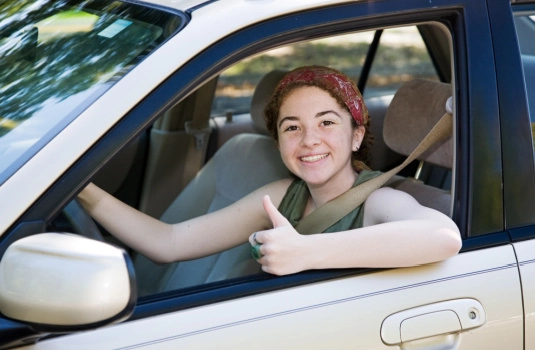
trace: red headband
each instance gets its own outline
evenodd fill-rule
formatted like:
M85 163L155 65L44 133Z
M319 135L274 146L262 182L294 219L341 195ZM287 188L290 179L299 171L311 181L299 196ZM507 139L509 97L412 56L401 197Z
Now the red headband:
M321 83L343 100L353 118L358 126L364 125L368 119L368 110L364 103L361 93L351 80L341 72L330 68L318 66L308 66L295 69L284 76L276 88L277 93L290 83L305 83L305 85L311 85L310 82L316 81Z

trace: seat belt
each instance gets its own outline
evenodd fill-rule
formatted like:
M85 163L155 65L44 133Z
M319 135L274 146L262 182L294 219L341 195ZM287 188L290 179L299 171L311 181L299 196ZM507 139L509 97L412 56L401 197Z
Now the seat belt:
M194 107L194 112L191 120L184 123L185 130L187 134L193 136L195 140L194 146L189 146L187 151L188 155L184 170L184 187L190 182L204 165L207 151L209 138L211 131L210 122L209 124L212 104L205 101L212 101L214 96L217 84L217 79L213 79L208 82L196 92Z
M451 96L446 103L446 112L404 162L398 166L378 176L352 188L334 199L326 203L304 218L296 225L295 230L301 234L306 234L321 233L336 223L364 202L371 193L382 186L394 175L400 171L407 165L417 158L432 146L447 138L451 134L453 125Z

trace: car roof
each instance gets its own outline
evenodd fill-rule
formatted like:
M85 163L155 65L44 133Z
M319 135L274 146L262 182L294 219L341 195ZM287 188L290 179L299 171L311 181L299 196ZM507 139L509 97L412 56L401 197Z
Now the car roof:
M206 3L214 2L214 0L144 0L140 2L153 5L162 6L182 11L186 11Z
M224 2L220 0L142 0L138 3L144 3L148 5L159 6L181 11L184 12L188 11L192 11L211 3ZM323 4L341 2L346 2L350 0L338 0L334 1L320 0L312 0L310 1L296 1L295 6L299 7L307 4L311 7L317 6ZM255 2L265 2L265 0L245 0L244 2L254 3ZM357 0L355 1L364 2L369 0ZM226 1L227 5L230 1Z

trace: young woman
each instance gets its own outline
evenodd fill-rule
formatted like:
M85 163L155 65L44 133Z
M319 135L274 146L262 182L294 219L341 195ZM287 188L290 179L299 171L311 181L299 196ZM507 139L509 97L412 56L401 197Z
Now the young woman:
M326 67L312 66L299 68L287 74L278 85L265 111L268 128L277 142L284 163L296 178L277 181L260 188L224 209L183 222L170 225L150 217L122 203L91 183L78 196L89 213L111 233L123 242L156 262L162 263L194 259L223 251L248 241L257 248L257 260L265 272L281 275L312 269L358 267L398 267L411 266L443 260L457 254L461 246L459 230L451 219L439 212L422 206L408 194L389 188L381 188L372 193L365 202L322 234L301 235L293 228L301 219L356 185L379 174L366 168L364 161L369 141L366 132L368 113L360 93L353 82L342 73Z

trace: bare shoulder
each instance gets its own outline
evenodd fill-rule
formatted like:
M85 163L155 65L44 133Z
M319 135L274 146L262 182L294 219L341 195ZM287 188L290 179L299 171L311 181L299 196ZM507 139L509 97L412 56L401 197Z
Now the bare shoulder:
M370 225L393 221L416 219L424 219L437 220L447 222L452 222L450 218L436 210L420 205L417 200L408 193L387 187L383 187L373 192L368 198L365 203L364 214L365 225Z
M376 190L371 194L369 196L366 201L366 206L383 206L389 203L393 205L419 205L419 203L409 194L405 192L388 187L383 187Z

